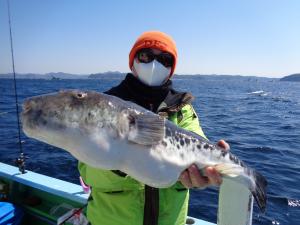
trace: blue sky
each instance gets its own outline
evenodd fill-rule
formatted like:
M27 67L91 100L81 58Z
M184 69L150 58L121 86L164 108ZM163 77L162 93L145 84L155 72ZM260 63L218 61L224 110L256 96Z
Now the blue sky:
M128 54L136 38L143 32L149 30L159 30L167 33L173 37L177 44L179 56L176 74L232 74L278 77L300 72L300 0L294 0L201 0L160 0L144 1L130 0L90 1L78 0L10 0L11 8L16 69L20 73L31 72L35 73L60 72L83 74L112 71L128 72ZM11 63L6 0L0 0L0 73L11 72Z

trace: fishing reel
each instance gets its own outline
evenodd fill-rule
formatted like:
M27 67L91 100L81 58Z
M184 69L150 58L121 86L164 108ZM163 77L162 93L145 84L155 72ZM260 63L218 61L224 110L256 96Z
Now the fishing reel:
M26 173L25 168L25 160L29 158L30 157L25 156L25 155L22 151L19 156L15 161L16 166L18 166L19 170L22 174L25 174Z

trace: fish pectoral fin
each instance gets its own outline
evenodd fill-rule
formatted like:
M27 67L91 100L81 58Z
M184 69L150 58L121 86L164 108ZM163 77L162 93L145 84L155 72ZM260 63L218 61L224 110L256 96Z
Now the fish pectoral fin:
M130 118L129 131L128 140L138 144L147 145L152 145L160 141L164 138L165 132L165 123L164 118L159 117L159 116L148 114L142 114L138 115L135 115Z
M243 173L243 168L241 166L227 163L221 163L223 164L218 164L213 167L222 175L228 176L231 177L236 177Z

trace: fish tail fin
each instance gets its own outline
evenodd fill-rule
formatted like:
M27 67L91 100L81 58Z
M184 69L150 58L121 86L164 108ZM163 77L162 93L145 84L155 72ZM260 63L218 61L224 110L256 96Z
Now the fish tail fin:
M224 163L226 164L221 164L215 165L216 170L223 176L236 181L244 184L248 187L257 203L261 211L263 212L265 211L267 199L266 194L266 190L267 182L265 178L259 173L254 170L251 169L246 167L241 167L240 165L228 164Z
M254 179L254 183L253 188L250 189L253 196L257 203L259 207L262 212L265 212L266 205L267 201L266 190L267 184L267 180L259 173L253 170L252 169L252 174Z

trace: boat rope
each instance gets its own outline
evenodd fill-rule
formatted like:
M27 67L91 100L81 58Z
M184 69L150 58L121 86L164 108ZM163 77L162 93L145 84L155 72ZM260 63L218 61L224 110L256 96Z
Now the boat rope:
M74 216L76 215L80 215L81 214L83 209L88 206L87 205L86 203L85 205L84 205L78 209L75 210L70 216L65 219L60 223L57 225L63 225L64 224L70 219Z
M10 9L9 0L7 0L8 19L9 27L10 41L12 64L13 73L14 89L15 100L16 110L17 123L18 131L18 139L20 152L20 156L16 159L16 164L18 165L19 169L19 170L23 175L25 172L25 158L22 146L21 135L20 126L19 111L18 106L18 102L17 87L16 82L15 65L14 58L13 43L11 23L11 18Z
M85 204L81 207L75 210L74 211L70 216L66 218L60 223L57 225L63 225L70 219L74 216L76 215L80 215L84 209L88 206L88 202L92 200L93 198L91 192L90 192L87 199L87 203Z

